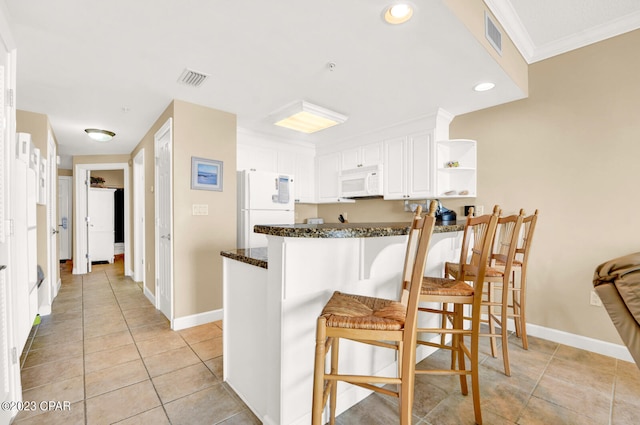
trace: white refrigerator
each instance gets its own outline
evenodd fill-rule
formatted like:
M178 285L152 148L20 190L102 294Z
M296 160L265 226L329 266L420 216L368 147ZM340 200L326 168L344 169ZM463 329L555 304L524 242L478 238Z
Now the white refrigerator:
M267 239L266 235L253 232L254 225L294 225L295 215L294 211L293 180L292 176L277 173L248 170L238 171L238 236L237 244L240 249L263 247L267 247Z

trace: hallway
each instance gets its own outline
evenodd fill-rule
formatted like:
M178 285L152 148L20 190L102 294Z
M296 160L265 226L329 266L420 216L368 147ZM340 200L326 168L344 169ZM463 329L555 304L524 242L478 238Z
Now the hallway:
M85 275L72 275L69 263L61 265L62 286L53 304L53 314L42 318L42 323L33 329L21 360L22 371L23 401L37 401L36 411L22 411L16 418L15 425L52 424L78 425L119 424L256 424L260 423L222 380L222 322L216 322L175 332L170 329L168 320L154 308L142 292L141 287L123 274L123 264L121 260L111 264L94 265L92 273ZM42 401L61 402L57 410L47 411L39 406Z

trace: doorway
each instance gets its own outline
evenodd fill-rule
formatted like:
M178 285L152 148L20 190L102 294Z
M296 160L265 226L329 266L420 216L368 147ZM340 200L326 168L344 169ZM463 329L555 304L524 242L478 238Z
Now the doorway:
M74 170L74 182L75 206L74 210L75 216L74 225L73 274L85 274L89 272L90 268L88 254L88 234L86 217L88 217L88 211L87 206L90 183L88 176L92 170L123 170L124 176L124 190L125 194L129 194L129 167L128 163L107 163L103 164L76 164ZM124 272L125 276L131 276L130 241L129 195L125 195L123 203L124 215Z

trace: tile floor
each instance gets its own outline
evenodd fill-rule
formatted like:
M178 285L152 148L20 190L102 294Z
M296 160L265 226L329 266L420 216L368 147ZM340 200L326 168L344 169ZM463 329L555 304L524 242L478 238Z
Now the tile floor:
M40 400L70 401L70 410L21 412L16 419L15 425L45 424L49 425L145 424L197 424L252 425L261 423L222 380L222 323L218 322L175 332L170 330L167 320L148 302L139 285L122 275L122 261L111 265L96 265L88 276L70 275L69 265L61 265L62 287L53 305L53 313L36 326L21 358L22 366L23 400ZM640 424L640 371L634 364L535 338L530 338L530 350L523 350L518 339L513 336L509 340L512 376L507 378L502 372L502 360L482 354L481 376L483 417L485 424L602 424ZM414 425L474 424L472 400L460 394L457 378L419 375L415 386ZM396 399L374 394L338 417L338 425L384 425L397 423ZM423 367L448 363L447 353L435 353L423 362ZM483 353L488 353L488 344L483 344Z

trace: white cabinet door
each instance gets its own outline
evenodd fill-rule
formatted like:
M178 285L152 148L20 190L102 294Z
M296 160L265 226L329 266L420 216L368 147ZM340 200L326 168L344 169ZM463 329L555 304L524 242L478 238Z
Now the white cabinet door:
M408 164L407 185L407 194L409 198L428 198L434 196L433 159L433 132L429 132L412 135L407 138L407 160Z
M315 157L311 154L296 154L295 159L295 178L296 180L294 185L295 191L295 201L298 203L315 203Z
M339 198L339 176L341 160L341 153L333 153L317 157L317 201L320 203L337 202Z
M385 167L383 175L383 191L385 199L406 199L407 190L406 189L406 178L407 174L406 167L406 137L399 137L384 141L384 161Z
M270 172L278 172L278 153L275 149L261 148L253 146L243 145L237 145L237 161L236 170L252 170Z
M382 163L383 153L383 146L382 142L379 142L345 150L341 152L342 158L342 163L341 165L343 170L348 169L352 169L367 166L376 165Z
M385 166L383 191L385 199L423 199L433 197L434 193L433 174L433 131L421 133L384 140L384 162Z

